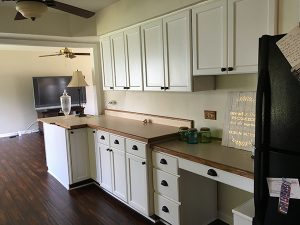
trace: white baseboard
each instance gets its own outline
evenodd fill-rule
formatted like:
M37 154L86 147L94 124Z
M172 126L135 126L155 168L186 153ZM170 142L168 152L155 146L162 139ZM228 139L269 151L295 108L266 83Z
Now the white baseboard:
M25 134L27 134L39 132L39 130L37 129L34 129L30 130L20 131L9 133L0 134L0 138L15 136L21 136Z
M218 211L218 218L223 221L231 225L233 225L233 217L232 213L231 215L229 215L227 213L220 211Z

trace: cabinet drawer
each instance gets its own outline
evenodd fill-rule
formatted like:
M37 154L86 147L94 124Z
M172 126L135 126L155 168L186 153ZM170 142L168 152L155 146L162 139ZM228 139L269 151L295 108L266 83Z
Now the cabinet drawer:
M155 214L166 221L173 225L178 225L180 224L179 215L179 205L171 201L156 193L154 193L154 200Z
M120 149L118 150L124 151L125 147L125 138L123 137L111 134L110 135L110 147L113 148Z
M103 144L107 145L108 147L109 143L109 133L102 131L98 130L97 133L97 142Z
M178 175L178 162L177 158L161 153L157 152L153 152L153 163L154 167L155 167L164 171L174 174Z
M170 174L154 168L153 170L153 174L154 190L158 193L171 199L175 201L179 202L179 188L178 181L179 177Z
M198 163L183 159L179 159L179 164L180 168L194 173L214 180L224 183L229 185L249 192L252 193L254 192L254 180L249 178L245 177L235 174L218 169Z
M146 158L146 144L144 143L129 139L126 139L126 152L140 157L142 158Z

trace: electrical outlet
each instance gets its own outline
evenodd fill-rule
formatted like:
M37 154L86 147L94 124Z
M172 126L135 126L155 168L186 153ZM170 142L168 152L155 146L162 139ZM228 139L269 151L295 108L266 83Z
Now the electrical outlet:
M217 116L217 112L216 111L204 110L204 115L205 119L214 120L218 119L215 117Z

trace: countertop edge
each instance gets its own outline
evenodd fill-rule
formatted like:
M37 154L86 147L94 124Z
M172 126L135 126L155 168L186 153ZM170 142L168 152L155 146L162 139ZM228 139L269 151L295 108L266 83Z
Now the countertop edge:
M212 161L186 154L179 152L153 144L152 143L151 148L154 150L162 152L175 156L186 159L186 160L190 160L194 162L203 164L209 166L215 167L215 168L223 170L227 172L231 173L252 179L254 179L254 173L236 168L231 166L226 165Z

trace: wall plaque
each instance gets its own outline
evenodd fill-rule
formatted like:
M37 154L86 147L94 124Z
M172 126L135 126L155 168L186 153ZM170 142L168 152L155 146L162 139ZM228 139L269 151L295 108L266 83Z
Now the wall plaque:
M232 147L245 150L252 151L254 147L255 139L255 110L256 96L256 92L231 92L228 97L227 108L225 115L224 125L223 130L222 145L229 147Z

